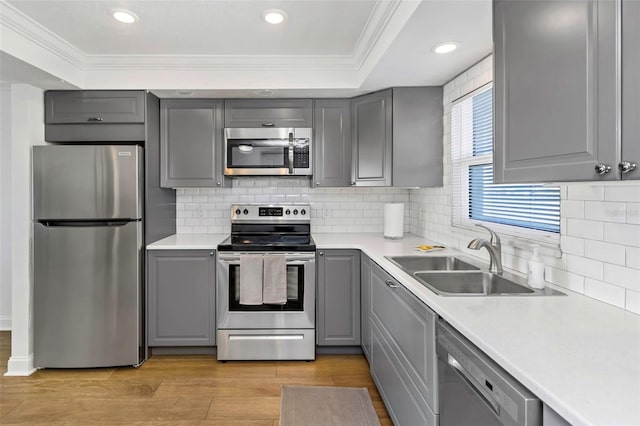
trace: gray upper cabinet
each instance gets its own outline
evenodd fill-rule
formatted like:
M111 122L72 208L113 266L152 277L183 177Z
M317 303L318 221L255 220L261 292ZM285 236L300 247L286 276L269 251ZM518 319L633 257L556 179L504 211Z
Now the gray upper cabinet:
M311 128L313 124L313 107L311 99L244 99L240 100L225 100L225 127L247 128L258 127L294 127Z
M352 137L353 149L352 184L359 186L391 186L392 146L392 89L361 96L352 99Z
M617 133L620 109L617 91L619 69L616 59L618 2L606 0L561 1L526 1L494 0L493 18L494 32L494 181L500 183L595 180L612 180L619 177L620 144ZM637 45L630 44L636 55L632 85L638 86ZM602 175L596 171L597 165L602 165ZM637 107L633 113L637 124ZM637 18L630 25L637 27Z
M144 91L46 91L45 96L46 113L45 124L80 123L144 123Z
M640 2L633 0L622 0L622 111L622 152L620 165L623 169L629 165L636 164L635 168L621 175L623 179L640 179L640 55Z
M148 346L215 346L216 329L215 324L215 252L207 250L157 250L148 252Z
M360 346L361 342L360 335L360 252L356 250L323 250L318 252L317 260L318 296L318 304L317 345L322 346Z
M51 142L141 142L145 140L145 118L146 112L145 92L141 90L133 91L118 91L96 90L83 91L77 90L45 91L45 140Z
M343 187L351 185L351 130L350 99L319 99L314 101L314 168L313 185L321 187Z
M426 187L442 185L443 123L442 87L402 87L389 89L352 99L352 138L353 148L352 171L352 184L358 186Z
M223 134L223 101L206 99L198 100L169 99L161 99L161 186L173 188L184 187L214 187L221 186L223 182L222 168Z

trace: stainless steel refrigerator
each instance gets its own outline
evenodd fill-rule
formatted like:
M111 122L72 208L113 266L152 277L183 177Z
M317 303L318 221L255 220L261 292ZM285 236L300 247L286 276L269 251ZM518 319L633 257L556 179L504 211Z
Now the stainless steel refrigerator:
M143 238L143 156L141 147L118 145L52 145L33 147L33 240L34 284L34 363L39 368L74 368L137 365L142 361L143 347L142 310Z

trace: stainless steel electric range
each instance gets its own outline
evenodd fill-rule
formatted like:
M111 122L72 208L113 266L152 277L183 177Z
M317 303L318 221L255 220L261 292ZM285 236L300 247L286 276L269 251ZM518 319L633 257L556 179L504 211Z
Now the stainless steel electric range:
M231 206L231 236L218 245L217 292L217 356L220 361L235 360L315 360L315 244L310 233L310 204L261 205L251 204L239 204ZM275 301L266 296L267 278L276 276L275 286L280 292L282 299ZM265 298L261 299L260 290L264 284Z

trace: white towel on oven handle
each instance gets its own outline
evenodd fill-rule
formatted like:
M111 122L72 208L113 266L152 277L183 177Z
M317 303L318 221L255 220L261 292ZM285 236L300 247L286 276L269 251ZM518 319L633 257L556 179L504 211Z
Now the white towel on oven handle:
M286 304L287 300L287 277L286 256L283 254L265 254L263 258L264 266L264 270L263 274L264 278L262 299L264 304Z
M259 254L244 254L240 256L240 264L239 303L242 305L259 305L263 304L263 255Z

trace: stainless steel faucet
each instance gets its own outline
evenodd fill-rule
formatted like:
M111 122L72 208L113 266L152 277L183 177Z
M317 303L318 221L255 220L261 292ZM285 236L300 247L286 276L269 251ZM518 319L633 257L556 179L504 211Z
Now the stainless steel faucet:
M475 250L478 250L484 247L488 250L490 257L490 261L489 272L501 275L503 272L501 257L501 244L499 236L490 228L481 224L476 224L476 226L481 227L489 231L491 236L490 241L480 238L476 238L469 242L468 248Z

